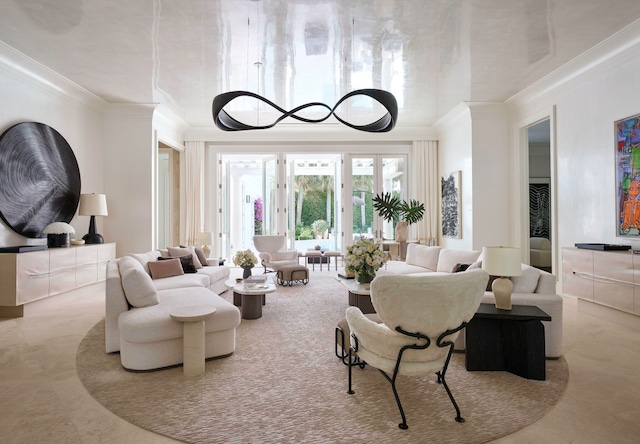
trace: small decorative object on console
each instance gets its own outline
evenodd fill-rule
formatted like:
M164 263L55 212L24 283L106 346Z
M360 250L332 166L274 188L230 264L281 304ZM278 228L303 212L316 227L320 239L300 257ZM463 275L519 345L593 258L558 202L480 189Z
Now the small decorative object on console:
M43 229L42 233L47 235L47 244L49 248L62 247L70 247L70 234L75 234L75 229L70 225L64 222L55 222L48 225Z
M575 246L577 248L584 249L599 250L603 251L610 250L615 250L624 251L632 249L630 245L609 244L601 243L576 243Z

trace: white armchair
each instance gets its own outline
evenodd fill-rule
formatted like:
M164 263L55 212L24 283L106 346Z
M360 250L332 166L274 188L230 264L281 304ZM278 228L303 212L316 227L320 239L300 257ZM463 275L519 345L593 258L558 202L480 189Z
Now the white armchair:
M298 253L294 250L285 250L286 243L286 239L284 235L257 235L253 237L254 245L259 254L264 269L264 273L268 272L267 268L272 269L269 271L278 271L282 266L298 264Z
M349 307L346 311L346 317L351 333L351 345L347 364L349 372L349 394L353 394L352 383L352 367L368 364L378 369L390 383L402 418L401 429L408 429L406 418L396 388L395 382L398 375L414 376L433 373L437 374L437 382L443 385L456 411L456 421L465 422L445 379L455 340L460 332L473 317L483 297L489 277L485 270L475 269L466 272L438 275L384 275L376 277L371 284L371 300L382 324L368 318L356 307Z

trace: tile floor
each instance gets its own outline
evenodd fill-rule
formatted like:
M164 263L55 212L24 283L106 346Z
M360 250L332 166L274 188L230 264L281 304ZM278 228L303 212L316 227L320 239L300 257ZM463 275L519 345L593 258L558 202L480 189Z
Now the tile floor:
M174 441L136 427L112 414L89 396L75 373L75 356L78 345L86 333L104 314L104 292L94 291L85 294L50 299L39 303L35 312L26 317L15 319L0 318L0 443L165 443ZM595 443L640 443L640 331L627 328L578 311L576 301L565 297L564 353L570 367L570 383L560 403L541 420L514 434L495 441L499 443Z

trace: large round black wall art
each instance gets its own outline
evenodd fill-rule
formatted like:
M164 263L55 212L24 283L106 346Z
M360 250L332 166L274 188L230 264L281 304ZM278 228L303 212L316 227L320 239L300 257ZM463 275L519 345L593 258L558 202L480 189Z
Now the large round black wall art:
M81 185L79 168L74 153L65 139L54 129L44 124L35 122L25 122L13 126L0 135L0 217L12 230L26 237L33 238L43 237L42 230L52 222L70 222L76 211L79 201Z

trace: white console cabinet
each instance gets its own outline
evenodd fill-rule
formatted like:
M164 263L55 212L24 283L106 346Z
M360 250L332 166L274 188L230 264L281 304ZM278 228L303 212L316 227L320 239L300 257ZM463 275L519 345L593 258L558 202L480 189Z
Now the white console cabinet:
M629 251L603 251L573 248L563 248L562 269L562 293L578 298L581 307L580 301L585 301L590 304L589 311L597 315L605 313L601 310L594 312L599 307L614 309L625 314L640 316L640 255L633 254ZM637 324L637 317L635 323L631 318L627 318L626 325L630 322Z
M106 265L109 260L115 258L116 247L113 243L76 246L20 253L0 253L0 316L24 316L24 305L44 298L68 292L86 286L105 281L106 277Z

